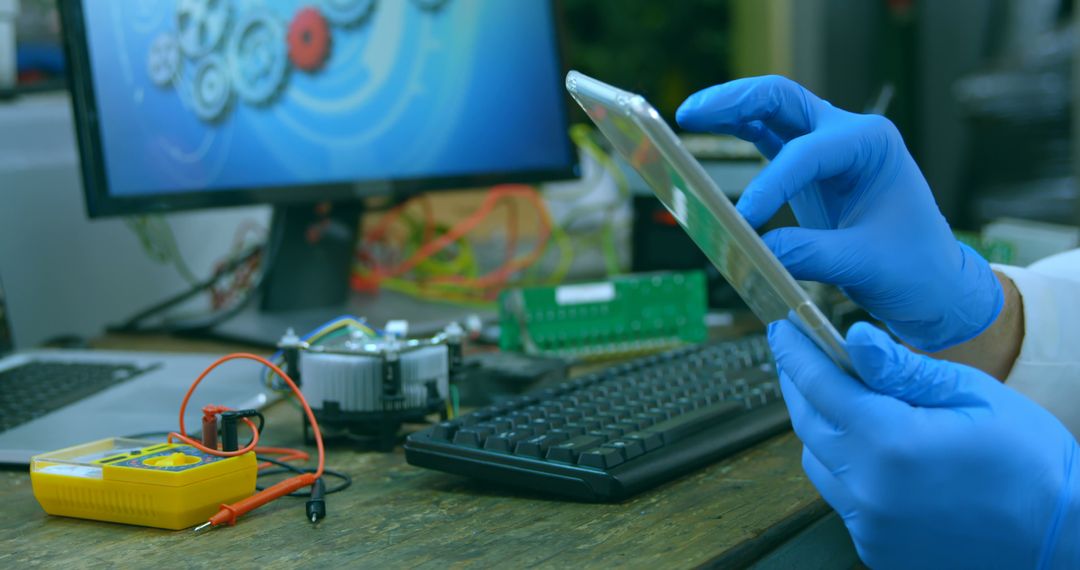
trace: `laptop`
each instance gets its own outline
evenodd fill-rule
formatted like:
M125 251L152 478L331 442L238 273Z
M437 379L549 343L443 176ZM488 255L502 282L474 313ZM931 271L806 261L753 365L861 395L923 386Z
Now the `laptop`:
M3 286L0 282L0 464L27 465L33 455L112 436L164 437L165 433L178 430L179 407L185 393L198 375L221 354L185 354L88 350L36 350L15 352L13 335ZM261 409L274 399L273 393L262 384L259 364L232 360L222 365L201 383L188 406L185 421L189 434L201 431L201 408L207 404L225 405L237 409Z

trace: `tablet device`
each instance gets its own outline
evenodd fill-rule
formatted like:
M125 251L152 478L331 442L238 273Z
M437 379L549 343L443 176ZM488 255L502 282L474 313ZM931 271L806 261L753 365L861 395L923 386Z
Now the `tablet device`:
M757 316L766 323L788 318L836 363L847 372L854 374L842 337L744 219L658 113L643 97L624 91L575 71L570 71L566 79L567 90L616 149L645 180L660 200Z

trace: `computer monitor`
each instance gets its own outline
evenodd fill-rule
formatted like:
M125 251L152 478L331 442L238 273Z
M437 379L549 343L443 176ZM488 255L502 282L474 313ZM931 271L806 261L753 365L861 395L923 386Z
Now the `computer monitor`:
M263 203L275 204L274 222L284 234L263 294L264 309L289 309L341 302L346 290L360 199L369 196L516 182L535 182L575 177L576 155L567 134L567 103L563 90L554 0L59 0L88 215L98 217ZM330 202L351 234L319 250L303 240L304 229L311 225L315 203Z
M0 281L0 357L1 357L12 351L14 347L14 342L8 315L5 295L2 281Z

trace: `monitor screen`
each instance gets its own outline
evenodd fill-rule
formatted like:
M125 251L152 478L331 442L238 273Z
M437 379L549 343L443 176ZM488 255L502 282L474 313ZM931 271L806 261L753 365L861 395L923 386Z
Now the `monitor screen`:
M562 73L552 0L119 0L62 1L90 214L101 215L257 202L322 200L380 192L564 178L573 174L575 155L567 135L566 102L561 86Z

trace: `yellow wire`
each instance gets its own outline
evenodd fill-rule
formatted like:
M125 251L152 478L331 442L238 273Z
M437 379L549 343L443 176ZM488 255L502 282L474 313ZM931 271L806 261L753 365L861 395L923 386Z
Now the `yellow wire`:
M310 345L317 344L320 340L333 333L347 327L351 327L359 330L372 337L376 336L377 333L363 322L350 317L346 317L330 323L319 329L310 336L306 342ZM265 376L264 384L273 388L272 382L274 377L272 372L268 370ZM284 355L274 363L280 365L284 364Z
M473 286L451 283L430 283L422 285L408 280L395 278L387 278L381 281L381 286L389 290L398 292L422 299L476 307L484 309L491 308L495 303L488 300L481 295L476 294L476 290ZM474 294L458 293L455 290L470 291Z
M462 275L472 277L478 275L479 269L477 262L474 248L464 235L456 242L457 248L457 254L451 259L445 260L439 259L439 255L433 255L418 263L414 270L418 274L425 273L438 276L453 275ZM423 230L419 222L404 214L402 218L410 227L410 233L409 237L412 243L406 244L413 249L406 249L406 257L423 246ZM434 230L444 232L449 229L444 226L436 226Z

